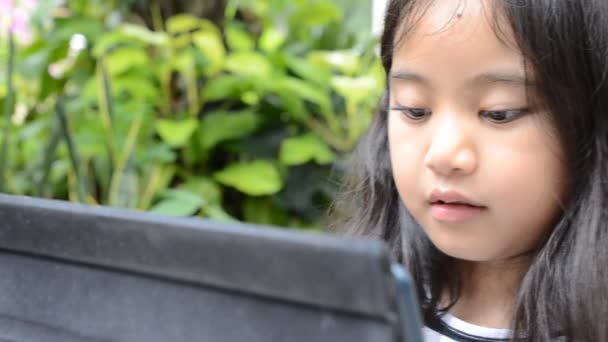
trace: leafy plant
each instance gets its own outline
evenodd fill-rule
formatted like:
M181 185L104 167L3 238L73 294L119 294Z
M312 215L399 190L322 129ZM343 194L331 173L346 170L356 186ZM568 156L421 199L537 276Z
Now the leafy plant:
M14 78L17 105L9 132L2 133L6 149L5 184L8 192L144 210L163 214L183 216L197 215L220 219L237 219L257 223L310 228L319 227L319 218L333 194L332 169L346 157L368 125L382 91L384 79L375 51L376 41L368 35L363 40L341 30L346 20L340 7L327 0L303 0L229 1L223 27L185 13L163 20L157 15L152 30L136 22L125 8L117 8L104 1L69 1L66 7L55 7L55 20L30 46L19 48ZM0 87L0 96L9 107L13 86Z

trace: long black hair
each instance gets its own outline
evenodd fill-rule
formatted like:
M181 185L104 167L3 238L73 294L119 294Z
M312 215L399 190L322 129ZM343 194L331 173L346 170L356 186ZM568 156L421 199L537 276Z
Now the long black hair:
M565 150L571 190L559 220L534 254L531 265L524 277L518 293L512 324L514 338L523 336L525 341L548 341L558 335L569 341L608 341L608 225L608 0L491 0L497 12L509 24L528 67L534 72L535 90L550 114L560 140ZM401 203L392 177L387 128L388 101L390 92L388 85L378 113L354 154L353 163L344 192L334 205L333 212L336 227L347 234L380 238L387 242L396 258L408 268L415 281L425 320L434 319L458 300L462 280L459 274L452 272L455 260L437 249ZM384 31L381 40L381 58L387 76L391 70L393 50L398 41L415 23L416 13L422 14L432 0L391 0L387 8ZM439 303L445 290L449 291L452 302L442 307Z

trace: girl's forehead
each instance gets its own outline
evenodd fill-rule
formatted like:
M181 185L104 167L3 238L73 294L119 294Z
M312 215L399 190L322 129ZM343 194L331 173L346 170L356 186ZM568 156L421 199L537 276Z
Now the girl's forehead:
M415 1L413 8L410 12L405 14L404 19L399 28L395 37L395 49L405 44L418 46L422 43L460 44L473 40L479 45L485 44L490 46L499 45L503 48L519 51L508 22L503 14L504 10L499 5L499 1L489 0L437 0L433 1Z
M405 15L404 22L396 39L393 54L393 72L403 68L410 69L414 68L418 72L449 78L472 77L482 71L497 71L513 73L524 73L523 55L514 42L513 35L508 24L501 17L499 9L490 7L495 1L472 0L452 1L431 1L428 6L419 3L423 8Z

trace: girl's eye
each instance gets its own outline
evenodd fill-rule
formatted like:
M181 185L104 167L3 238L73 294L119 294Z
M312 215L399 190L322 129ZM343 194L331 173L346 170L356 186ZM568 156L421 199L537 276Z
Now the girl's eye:
M530 110L527 109L517 109L513 110L489 111L481 111L480 114L481 116L486 118L493 122L498 123L506 123L514 120L525 114Z
M392 109L402 113L412 120L421 120L430 115L431 115L432 111L430 109L426 108L415 108L405 107L399 106L401 107L396 107Z

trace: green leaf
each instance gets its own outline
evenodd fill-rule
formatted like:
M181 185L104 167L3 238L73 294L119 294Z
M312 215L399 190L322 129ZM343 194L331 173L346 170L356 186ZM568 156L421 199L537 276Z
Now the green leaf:
M256 52L238 52L227 57L226 64L226 69L234 74L258 77L266 77L270 75L272 71L272 65L265 56Z
M289 220L289 216L286 211L273 204L272 197L248 197L245 201L243 209L244 221L256 224L282 226L287 226Z
M229 99L236 99L240 98L241 94L251 88L250 80L244 77L232 75L224 75L208 82L202 93L202 98L208 101L213 101Z
M277 89L276 92L280 99L285 110L289 117L299 121L305 121L308 117L309 113L304 104L304 101L295 94L291 92L281 89Z
M255 106L259 103L260 99L261 99L259 94L257 92L253 91L247 91L242 94L241 99L242 102L250 106Z
M214 30L206 30L194 33L193 37L193 41L196 46L208 60L209 63L206 69L206 75L214 75L221 71L224 67L226 55L226 51L220 34Z
M245 111L241 112L215 112L207 114L202 121L199 127L199 140L203 148L207 149L211 148L220 142L243 137L252 133L257 129L259 121L258 115L254 112Z
M93 55L98 58L115 47L122 45L124 46L135 47L142 49L149 45L156 46L166 46L169 42L169 38L167 34L163 32L154 32L149 30L142 26L126 23L122 23L116 30L103 34L95 43L93 50Z
M119 171L120 173L119 181L111 195L110 200L108 204L111 206L127 208L135 208L137 204L139 191L139 177L133 168L129 167L124 170L116 170L114 175L117 175Z
M340 9L335 5L330 2L319 2L300 7L290 19L290 26L293 27L307 28L311 26L324 26L334 21L338 21L342 19L342 15Z
M264 30L260 38L259 37L259 42L260 48L264 51L271 53L276 51L285 43L286 37L285 32L279 30L272 26L270 26Z
M165 190L162 195L166 198L155 205L148 211L157 214L173 216L189 216L193 214L205 205L205 201L198 196L187 191L175 190Z
M225 185L233 187L246 194L253 196L271 195L280 191L283 186L283 183L278 170L271 162L261 160L248 163L241 163L233 164L221 171L214 174L214 179Z
M118 32L110 32L103 35L94 45L92 51L92 55L97 58L99 58L114 47L126 41L126 37L122 33Z
M156 103L160 101L160 89L151 81L145 77L138 75L123 75L125 76L119 77L114 80L112 92L114 97L119 97L122 93L126 93L132 97L135 98L145 99L148 103Z
M194 74L195 62L195 58L192 52L187 49L184 49L178 53L173 60L173 64L174 68L185 76Z
M224 211L224 209L218 204L214 204L216 205L209 205L204 207L202 211L204 212L205 216L215 220L230 221L236 221L236 219Z
M199 206L194 205L191 203L182 201L182 200L170 198L162 201L150 208L149 212L162 215L183 217L185 216L189 216L195 213Z
M165 189L167 189L172 180L175 176L177 167L176 164L161 164L152 162L148 162L143 170L142 185L142 193L138 196L139 202L139 209L144 210L149 210L153 198L159 193Z
M372 76L352 77L336 76L332 78L331 84L334 89L349 102L353 103L353 106L369 98L370 94L376 94L381 87L377 78Z
M195 119L188 119L180 121L176 121L167 119L159 119L156 124L156 130L163 140L172 147L183 147L188 141L197 128L200 123Z
M126 93L133 99L141 99L149 104L155 104L161 101L160 90L154 81L140 74L128 74L128 73L114 78L113 81L111 90L113 98L122 98ZM88 79L81 88L79 96L80 101L84 103L91 102L96 102L98 98L97 89L98 84L94 75Z
M361 62L359 54L357 52L350 50L344 50L340 51L314 51L308 54L307 58L310 62L331 67L344 73L350 75L357 74L361 69Z
M208 204L217 204L221 203L222 199L222 193L220 187L212 179L205 177L193 177L189 179L188 178L187 182L179 186L178 190L186 191L189 193L194 194L198 196L202 199Z
M253 39L248 32L235 22L231 22L226 24L224 30L226 36L227 44L230 49L234 51L252 51L255 47L255 43Z
M187 14L180 14L172 17L167 20L167 31L172 34L183 33L189 32L201 28L201 19L200 19L193 15Z
M163 32L156 32L148 30L145 26L136 25L127 23L124 23L119 26L118 30L127 38L134 39L150 45L160 46L167 45L169 41L169 38L167 34Z
M93 102L97 101L97 81L94 75L92 75L84 84L80 90L80 92L79 96L81 101L85 100Z
M54 31L48 35L49 39L44 42L51 47L55 47L62 41L68 41L76 33L83 34L87 39L87 41L92 42L97 41L99 37L104 35L104 27L102 23L87 17L81 16L70 16L62 18L54 18L53 23L55 27Z
M144 146L140 147L137 152L137 160L142 163L149 164L162 163L164 164L175 163L177 157L176 153L172 150L170 146L162 142L149 142Z
M325 65L312 63L304 59L298 57L288 56L286 59L287 66L296 74L306 80L316 83L317 85L326 88L331 78L331 70L327 67Z
M317 136L311 133L297 137L287 138L282 142L279 157L280 162L286 165L291 166L304 164L312 160L321 165L331 163L336 157L334 153L326 143Z
M133 68L145 66L149 63L149 59L145 52L142 49L129 47L125 47L117 50L108 55L105 60L108 73L112 76L117 76Z
M298 97L311 102L319 106L319 108L323 114L328 114L332 112L332 107L330 98L328 93L326 93L311 84L296 78L286 77L277 81L275 86L279 89L283 89L283 91L289 92Z
M88 125L83 125L79 126L79 130L73 133L75 143L78 147L81 154L84 159L91 158L96 156L101 155L107 152L107 147L104 142L104 135L103 129L100 124L96 125L96 130L91 129Z

